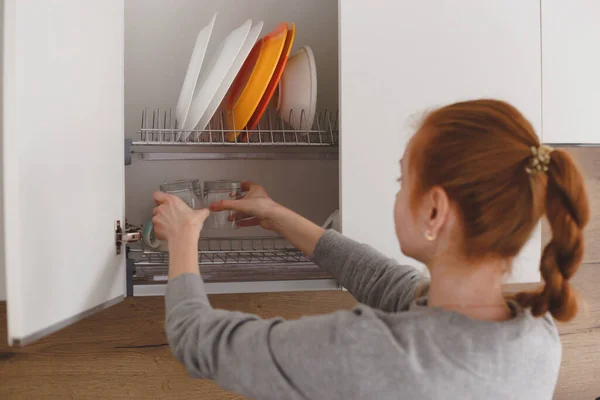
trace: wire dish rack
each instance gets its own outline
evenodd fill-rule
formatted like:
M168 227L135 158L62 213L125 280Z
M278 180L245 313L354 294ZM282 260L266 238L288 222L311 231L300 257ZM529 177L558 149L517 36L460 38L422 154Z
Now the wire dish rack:
M203 265L199 266L202 277L205 282L241 282L264 281L310 280L319 279L333 279L334 277L326 271L313 264L266 264L262 265L256 264L249 265L231 264L224 265ZM139 266L134 268L132 277L134 284L164 284L168 279L168 266Z
M338 146L339 140L339 113L326 110L317 111L313 123L308 122L303 109L300 113L290 110L289 114L284 116L272 109L268 109L254 129L232 130L227 128L227 118L234 118L222 110L216 113L204 130L185 131L179 128L171 109L161 111L160 109L151 110L143 109L141 120L141 127L132 143L133 146L189 146L193 147L228 146L250 146L331 147ZM295 129L290 126L301 126L307 129Z
M291 264L312 263L310 259L292 246L282 238L274 237L245 237L241 238L200 238L198 256L200 265L222 265L239 264L243 265L260 264ZM153 251L142 248L129 248L129 258L134 260L134 266L166 266L169 262L169 252Z
M309 259L283 239L276 237L245 237L243 238L204 238L199 241L199 268L205 282L241 282L328 279L334 278L331 274L313 263ZM164 284L168 279L168 270L169 256L167 252L151 251L143 248L129 247L128 258L133 260L133 283L138 284Z

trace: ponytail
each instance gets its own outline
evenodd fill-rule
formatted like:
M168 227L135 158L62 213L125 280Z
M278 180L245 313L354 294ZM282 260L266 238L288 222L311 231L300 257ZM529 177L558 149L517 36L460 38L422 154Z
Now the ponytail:
M583 177L567 152L560 150L553 150L551 156L551 160L548 164L546 198L546 213L552 232L551 240L544 249L541 259L540 269L545 285L541 291L535 292L521 292L516 297L516 301L524 307L529 307L534 316L540 316L548 312L558 321L569 321L576 315L578 308L578 302L576 293L571 287L569 281L577 270L583 258L584 249L583 230L589 219L589 206ZM531 179L538 179L540 174L532 174Z
M577 297L569 282L582 261L584 244L582 231L589 219L589 207L583 177L567 152L542 145L531 124L516 108L506 102L490 99L481 99L455 103L437 109L428 114L410 143L409 169L415 176L415 184L412 189L410 203L414 213L418 208L423 195L433 187L442 187L459 212L463 233L460 244L463 253L473 260L493 256L504 259L514 259L522 249L545 211L552 230L552 239L543 251L540 268L545 285L540 292L516 294L515 300L523 306L531 309L533 315L540 316L548 312L559 321L569 321L577 313Z

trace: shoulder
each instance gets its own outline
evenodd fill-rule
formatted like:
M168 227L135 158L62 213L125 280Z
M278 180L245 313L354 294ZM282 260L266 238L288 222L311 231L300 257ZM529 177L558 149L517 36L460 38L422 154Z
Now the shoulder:
M314 334L318 332L327 332L329 342L349 344L356 342L368 342L377 341L381 344L395 341L395 336L400 332L406 332L413 331L417 325L423 325L423 321L432 319L426 313L413 311L391 312L386 312L376 309L364 304L359 303L351 309L337 311L329 314L303 317L297 320L289 320L277 327L277 330L285 330L289 333L296 332L304 336Z
M537 371L536 379L540 381L545 381L549 386L554 387L558 377L562 356L562 346L558 330L553 318L549 313L539 317L534 317L527 309L524 314L526 314L525 323L527 328L521 338L514 343L515 355L515 361L520 363L525 362L533 369Z
M346 322L346 329L340 332L339 340L345 344L353 346L360 345L365 345L363 349L355 355L359 356L376 355L370 353L380 353L384 357L390 354L406 353L414 351L426 344L432 332L439 332L444 325L444 319L427 310L388 312L373 308L363 304L358 304L343 317Z
M562 349L559 332L555 322L550 313L537 317L532 316L529 311L525 311L528 315L527 322L529 325L529 329L527 333L527 340L531 345L541 349L545 349L543 352L549 356L554 356L559 363L560 361Z

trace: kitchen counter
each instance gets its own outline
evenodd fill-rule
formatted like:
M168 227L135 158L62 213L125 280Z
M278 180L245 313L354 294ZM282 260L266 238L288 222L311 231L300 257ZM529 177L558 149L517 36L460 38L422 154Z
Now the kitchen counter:
M217 400L226 399L243 399L243 397L221 389L211 381L190 379L183 368L171 354L164 331L164 297L135 297L94 315L25 348L11 348L6 345L6 331L5 304L0 302L0 399L72 398L133 399L147 399L152 398ZM332 291L213 295L209 296L213 307L254 313L266 318L281 316L288 318L297 318L303 315L332 312L339 309L352 307L356 302L348 292Z

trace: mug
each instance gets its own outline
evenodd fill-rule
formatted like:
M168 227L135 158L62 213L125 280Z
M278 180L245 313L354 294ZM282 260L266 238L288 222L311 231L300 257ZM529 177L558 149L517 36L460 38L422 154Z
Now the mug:
M202 202L201 198L202 190L201 184L199 180L196 179L192 180L182 180L160 184L160 191L174 195L182 199L191 209L200 209L202 206ZM153 228L152 219L144 225L144 228L142 234L144 244L152 249L166 251L166 241L159 240L156 236Z
M209 207L211 203L217 202L221 200L234 200L241 199L245 194L242 190L240 181L218 180L220 181L210 181L204 182L203 193L203 201L206 206ZM231 221L230 218L234 213L233 211L223 211L219 212L212 212L203 225L206 229L227 230L234 230L238 228L236 221Z
M332 229L338 232L341 232L340 214L338 209L336 209L327 219L323 225L322 224L322 228L327 229Z

